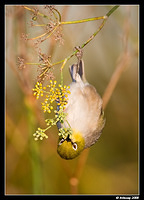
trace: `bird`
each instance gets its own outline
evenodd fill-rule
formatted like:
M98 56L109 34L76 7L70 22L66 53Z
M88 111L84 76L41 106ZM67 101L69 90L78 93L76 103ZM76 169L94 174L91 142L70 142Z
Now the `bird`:
M90 147L96 143L100 136L104 127L105 123L104 112L102 107L103 103L101 96L98 93L96 89L93 85L89 84L85 77L84 62L81 58L79 62L69 66L69 71L71 76L72 82L70 85L70 94L68 94L68 102L64 110L65 113L67 113L66 119L72 130L72 133L65 138L61 136L58 140L57 151L61 158L68 160L76 158L83 150ZM58 129L62 127L62 124L58 123ZM69 125L64 125L67 126Z

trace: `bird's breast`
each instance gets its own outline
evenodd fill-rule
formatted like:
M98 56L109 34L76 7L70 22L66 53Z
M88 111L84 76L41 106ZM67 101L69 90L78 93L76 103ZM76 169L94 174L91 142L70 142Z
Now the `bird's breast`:
M72 129L73 129L82 133L84 138L86 138L88 134L92 134L96 129L97 128L98 120L100 113L100 109L102 105L102 101L100 97L93 86L86 84L83 83L83 85L80 83L72 83L70 86L70 90L71 94L69 94L68 99L69 97L68 103L65 109L65 111L67 114L67 119Z

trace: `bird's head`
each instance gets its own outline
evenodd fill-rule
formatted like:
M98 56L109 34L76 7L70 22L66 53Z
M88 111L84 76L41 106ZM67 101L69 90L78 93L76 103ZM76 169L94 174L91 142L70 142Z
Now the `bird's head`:
M59 155L63 158L69 160L67 159L72 159L78 156L84 148L85 144L85 141L80 132L77 132L73 130L72 134L65 139L61 137L59 138L58 142L57 151Z

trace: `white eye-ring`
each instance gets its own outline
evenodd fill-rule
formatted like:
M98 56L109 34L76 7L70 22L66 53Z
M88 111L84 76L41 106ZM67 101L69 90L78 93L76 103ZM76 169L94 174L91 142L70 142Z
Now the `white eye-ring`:
M60 146L65 140L66 139L61 139L59 143Z
M75 143L73 143L72 146L74 150L77 150L77 144Z

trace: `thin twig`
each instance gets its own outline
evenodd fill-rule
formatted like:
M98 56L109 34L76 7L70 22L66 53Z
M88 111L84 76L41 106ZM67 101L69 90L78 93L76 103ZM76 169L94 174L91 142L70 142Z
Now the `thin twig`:
M46 15L39 12L37 12L38 15L48 19L50 18ZM26 6L23 6L24 8L34 13L35 13L35 10L30 8Z
M103 98L103 109L105 109L109 101L116 86L123 72L127 66L129 66L132 60L131 56L130 56L126 53L124 53L119 64L118 64L116 69L113 74L107 87L104 93Z
M96 20L104 19L108 18L105 16L101 16L99 17L89 18L80 20L70 21L66 21L60 22L61 25L72 24L82 23Z

